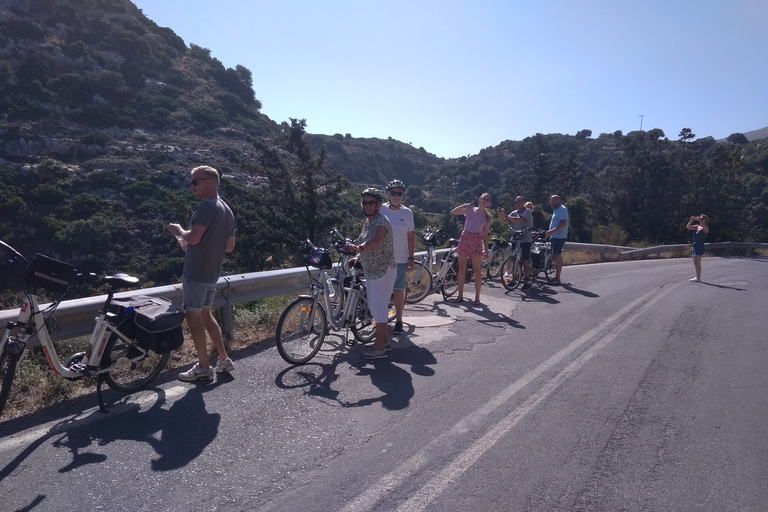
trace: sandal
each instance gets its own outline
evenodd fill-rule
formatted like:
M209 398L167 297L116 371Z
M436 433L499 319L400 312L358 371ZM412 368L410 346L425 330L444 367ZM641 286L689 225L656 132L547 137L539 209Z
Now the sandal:
M474 306L478 306L482 305L481 301L479 299L475 299L473 303Z
M458 297L453 301L456 303L460 303L464 300L463 297L460 296Z

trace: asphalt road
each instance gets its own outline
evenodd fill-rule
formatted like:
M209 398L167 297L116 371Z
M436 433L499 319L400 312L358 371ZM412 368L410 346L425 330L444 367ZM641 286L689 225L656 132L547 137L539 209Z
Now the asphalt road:
M361 346L340 351L341 337L331 335L321 354L306 367L289 367L272 346L236 353L236 373L211 384L188 384L167 378L156 387L124 400L109 390L110 414L96 413L93 396L71 401L36 415L0 423L0 511L102 510L107 511L245 511L249 510L356 511L764 511L768 509L768 352L766 348L768 259L704 257L704 283L689 283L694 268L690 259L611 263L564 268L562 287L537 284L528 292L507 292L497 283L483 287L483 307L443 302L438 293L406 311L407 332L395 340L391 359L364 363Z

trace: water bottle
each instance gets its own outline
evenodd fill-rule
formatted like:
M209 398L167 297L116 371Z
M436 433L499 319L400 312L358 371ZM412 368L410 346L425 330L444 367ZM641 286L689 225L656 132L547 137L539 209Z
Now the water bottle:
M335 288L333 285L330 275L326 272L325 271L324 275L327 288L329 292L329 298L334 298L335 294Z

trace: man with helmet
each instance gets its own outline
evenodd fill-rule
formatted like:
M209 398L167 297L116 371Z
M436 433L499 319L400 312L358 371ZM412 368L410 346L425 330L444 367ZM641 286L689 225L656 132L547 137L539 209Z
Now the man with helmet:
M378 359L387 358L391 347L388 341L388 308L397 272L397 267L394 256L392 226L388 218L380 213L383 201L383 194L377 189L369 186L361 194L361 203L366 219L360 235L350 246L357 253L365 274L369 309L376 324L376 338L374 348L362 355L366 359Z
M406 273L413 269L415 242L414 229L414 219L412 211L402 204L405 187L404 183L397 178L388 183L386 187L389 197L389 202L382 205L381 213L387 217L392 225L393 232L394 254L397 265L397 274L393 290L396 313L396 321L393 334L403 334L403 326L402 322L406 291Z

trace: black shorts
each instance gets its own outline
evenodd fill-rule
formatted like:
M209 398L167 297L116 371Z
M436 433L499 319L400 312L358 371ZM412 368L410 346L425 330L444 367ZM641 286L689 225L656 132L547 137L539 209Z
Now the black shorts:
M530 254L532 243L533 242L521 242L520 245L521 254L521 258L522 260L526 260L530 259Z
M563 247L566 241L566 238L550 238L553 255L559 255L562 253Z

